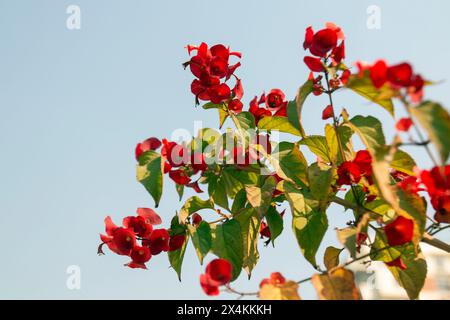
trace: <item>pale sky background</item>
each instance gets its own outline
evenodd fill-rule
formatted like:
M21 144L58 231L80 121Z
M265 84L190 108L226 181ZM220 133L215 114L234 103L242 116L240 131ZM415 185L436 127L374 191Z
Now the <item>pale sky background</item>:
M0 0L0 241L1 245L0 298L119 299L206 299L197 280L203 270L190 244L183 264L183 282L179 283L164 254L155 257L148 263L149 271L127 269L123 265L128 259L108 252L106 256L98 257L96 251L105 216L110 214L117 223L125 216L134 214L136 207L153 205L152 199L135 179L134 147L137 142L150 136L167 137L178 127L193 131L193 121L203 120L205 126L217 127L217 113L193 108L193 97L188 89L193 77L180 66L188 58L184 45L202 42L226 44L243 53L242 66L237 73L243 80L246 104L256 94L275 88L282 88L289 98L293 98L298 87L309 74L301 59L305 54L301 47L305 28L310 25L319 30L326 21L333 21L345 30L348 62L385 58L392 63L408 60L429 80L446 80L450 74L449 1L297 1L238 0L216 1L114 1ZM273 248L260 246L261 259L250 282L243 274L233 286L254 292L260 280L274 271L281 271L287 278L299 280L314 272L300 253L286 217L284 232ZM392 135L393 121L385 111L348 92L336 94L335 102L338 107L345 106L351 114L373 114L383 121L388 137ZM310 98L305 105L304 120L307 133L322 134L323 123L319 116L326 103L325 97ZM172 183L166 183L163 198L158 211L167 224L180 205ZM331 226L324 242L336 245L334 227L343 227L352 215L332 206L328 213ZM71 3L81 7L81 30L70 31L66 27L66 9ZM426 96L448 105L450 98L449 81L427 89ZM81 290L68 290L66 286L66 267L77 264L81 269ZM373 3L381 8L381 30L368 30L366 8ZM309 284L303 284L299 293L305 298L317 297ZM430 167L429 161L420 152L415 153L422 167ZM221 298L234 298L224 293Z

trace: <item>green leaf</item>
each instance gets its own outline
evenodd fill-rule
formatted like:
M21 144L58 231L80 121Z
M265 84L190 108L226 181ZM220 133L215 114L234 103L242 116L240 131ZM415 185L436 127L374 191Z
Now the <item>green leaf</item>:
M247 200L261 217L265 215L272 201L272 196L276 186L276 182L274 177L269 176L265 181L262 187L252 186L246 186L245 188L247 196Z
M227 198L226 186L223 180L223 177L219 176L219 177L213 175L209 181L208 187L208 191L211 198L213 199L214 203L228 210L229 210L228 197Z
M413 194L404 192L400 187L397 191L397 195L399 199L399 204L401 208L405 211L414 219L415 223L416 233L415 231L416 242L420 241L425 231L426 223L426 205L427 203L424 198Z
M313 92L313 86L314 82L311 80L307 80L299 89L296 98L294 102L289 102L287 108L287 113L288 119L297 129L300 133L302 137L305 137L305 133L301 121L303 120L301 115L304 103L309 94Z
M247 171L238 169L235 167L227 167L223 169L222 176L225 186L226 191L228 195L231 199L234 199L237 193L243 189L248 185L256 185L258 181L258 175L254 172Z
M287 199L290 205L293 217L292 224L293 230L301 250L307 261L311 263L316 268L318 267L316 261L315 256L325 233L328 227L328 222L326 214L318 210L319 203L313 199L311 195L305 191L297 189L292 183L283 180L282 185Z
M329 147L329 156L332 163L339 163L344 161L347 159L353 159L354 155L354 152L351 140L353 134L353 130L347 126L341 126L337 127L337 131L341 142L344 155L346 159L342 159L339 149L339 145L336 134L336 131L332 125L328 124L325 127L325 135L328 147Z
M346 87L357 93L370 101L375 103L386 109L393 117L394 113L394 106L392 100L396 93L395 91L390 89L388 85L383 86L382 88L378 89L374 87L370 78L367 73L362 77L356 74L350 76L346 85Z
M345 247L349 252L352 258L355 258L357 253L356 251L357 245L356 240L357 242L357 228L348 227L347 228L339 229L337 231L337 236L340 243L345 246Z
M236 119L235 124L238 129L242 131L246 132L250 129L254 129L256 127L255 122L254 115L249 112L242 112L236 115L233 115L233 119Z
M245 207L245 206L247 202L247 194L245 190L246 189L241 189L235 196L232 206L231 211L234 214L238 212Z
M233 275L232 280L235 280L239 275L241 271L243 264L243 243L241 234L241 230L239 222L233 219L225 222L223 224L217 225L213 233L213 240L212 249L215 254L220 258L226 259L231 263L233 267L232 274Z
M450 115L440 104L429 101L425 101L415 108L410 108L411 112L428 134L429 137L435 146L440 156L442 164L445 164L449 156L450 150Z
M412 158L409 154L401 150L397 150L390 165L394 169L401 172L414 176L415 174L413 170L416 165L415 161Z
M282 233L284 227L283 224L283 219L274 206L271 206L267 212L265 216L270 232L272 245L273 244L274 244L275 239Z
M179 196L179 200L181 201L184 193L184 185L176 184L175 183L176 190Z
M297 184L301 186L307 186L308 182L307 175L307 164L306 160L296 144L288 142L280 142L272 153L270 157L271 163L275 169L276 173L282 178L288 181L293 181Z
M154 151L147 151L142 154L139 159L139 164L137 165L136 172L137 180L143 185L153 198L155 202L155 207L158 207L162 195L163 183L163 179L162 166L161 155Z
M413 244L410 243L407 245L399 247L393 247L380 251L380 249L387 248L388 244L385 235L378 231L371 249L371 259L386 262L390 262L400 257L407 268L403 270L397 267L387 267L391 272L398 283L401 286L405 289L410 299L417 299L422 289L425 282L427 271L427 265L423 255L419 252L417 255Z
M178 276L179 281L181 281L181 270L184 257L187 245L187 240L186 238L183 245L180 249L173 251L169 251L168 254L169 261L171 266L176 272Z
M324 161L328 163L332 163L334 161L333 160L330 155L330 150L328 146L327 140L324 136L316 135L311 135L313 136L308 136L301 140L300 144L308 147L312 153L319 157Z
M205 221L201 221L198 226L188 225L187 226L190 235L195 249L201 265L203 261L204 258L210 250L212 246L212 238L210 224Z
M249 278L253 269L256 265L259 259L258 244L260 223L260 219L258 214L251 207L242 212L235 218L239 223L241 232L243 252L243 259L242 266L247 273Z
M376 154L376 151L385 147L386 143L382 128L381 122L374 117L370 116L365 117L359 115L352 118L348 124L350 125L353 130L357 133L372 155Z
M333 195L331 188L332 183L334 175L334 170L331 166L324 164L320 164L316 162L310 165L308 169L308 177L311 194L313 195L315 199L321 202L328 202L329 197Z
M287 117L277 116L264 116L263 118L259 120L258 124L258 128L261 130L266 130L277 131L292 134L297 136L301 136L301 132L290 122L289 121Z
M337 267L339 264L339 256L343 249L339 249L332 246L330 246L326 248L324 255L324 264L327 270L331 270L333 268Z
M219 128L223 128L222 127L229 115L229 114L226 110L220 109L218 110L219 114Z
M183 224L184 223L187 217L196 212L203 209L214 209L214 204L210 199L206 200L203 200L196 196L195 196L188 198L185 203L181 209L179 214L180 220Z

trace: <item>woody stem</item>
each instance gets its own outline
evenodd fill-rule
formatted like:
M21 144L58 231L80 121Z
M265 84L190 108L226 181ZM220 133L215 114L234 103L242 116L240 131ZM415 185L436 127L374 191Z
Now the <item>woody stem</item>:
M332 91L330 90L329 79L329 75L327 70L325 70L324 73L325 79L327 86L327 92L326 92L329 98L329 102L331 106L333 119L333 125L336 136L336 137L338 144L338 148L341 156L342 162L345 162L346 160L345 154L343 148L342 142L339 133L338 129L339 123L338 119L335 114L333 101L332 96ZM359 202L355 188L352 184L351 188L353 196L356 202L360 203ZM326 59L325 62L326 64Z

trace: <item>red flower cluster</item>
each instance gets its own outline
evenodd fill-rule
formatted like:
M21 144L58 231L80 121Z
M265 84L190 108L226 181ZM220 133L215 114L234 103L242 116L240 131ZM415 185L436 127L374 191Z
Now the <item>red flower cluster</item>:
M192 73L197 79L193 80L191 87L191 92L196 96L196 104L199 104L199 100L208 101L217 104L227 101L234 111L239 111L243 108L240 99L242 98L243 92L241 81L234 75L235 70L240 66L240 61L230 66L229 61L230 56L234 56L241 58L240 52L230 52L230 49L221 44L215 45L209 48L206 43L201 43L200 46L187 45L189 55L196 50L196 55L192 57L189 61L183 64L185 68L189 66ZM232 90L226 83L232 75L236 78L236 84Z
M386 84L390 85L393 89L400 89L405 88L413 102L417 102L421 101L423 94L423 89L425 82L421 75L414 73L411 65L405 62L390 66L387 65L386 61L382 60L378 60L372 65L360 62L356 63L361 76L367 70L368 70L370 78L374 87L380 88Z
M259 98L256 96L252 99L249 105L249 112L253 114L256 124L265 116L274 116L287 117L287 102L285 98L285 95L282 90L278 89L273 89L266 95L264 92ZM261 104L264 107L260 107Z
M102 242L99 247L98 253L103 255L102 246L106 244L110 250L117 254L129 256L132 260L125 265L132 268L139 268L146 269L145 263L151 259L152 255L156 255L164 251L171 251L179 249L183 244L185 240L185 235L177 235L170 237L167 229L154 229L153 226L162 223L161 218L151 208L137 208L137 216L129 216L124 218L121 227L114 224L110 216L105 217L106 235L100 233L100 238Z
M357 152L355 157L353 161L346 161L342 163L339 167L337 171L338 175L337 184L340 185L351 185L359 182L364 175L368 181L370 185L372 182L371 178L372 170L372 158L370 154L367 150L362 150Z
M330 58L335 66L340 63L345 57L345 48L343 31L339 27L332 23L327 23L325 28L318 31L314 32L311 26L306 29L303 47L305 50L309 49L310 53L315 57L309 56L304 57L304 62L312 72L320 72L325 71L325 62ZM339 39L342 41L338 44Z
M191 182L191 176L200 172L206 171L208 168L203 154L198 152L190 152L185 146L163 139L162 142L156 138L152 137L142 142L137 144L135 154L138 161L143 153L150 150L154 151L162 146L161 153L164 163L163 172L168 175L174 182L180 185L184 185L192 188L199 193L203 192L199 187L197 182Z
M232 277L232 266L227 260L223 259L213 259L207 266L204 274L200 275L200 284L203 290L206 294L211 296L215 296L219 294L219 287L227 284L231 281Z
M397 246L402 245L411 241L413 237L414 225L413 220L408 219L402 216L398 216L395 220L386 225L384 228L385 233L387 237L388 244L391 246Z
M436 221L443 223L450 223L450 165L447 165L443 167L433 167L430 171L424 170L420 173L420 179L426 188L427 191L430 196L432 205L436 212L434 217Z

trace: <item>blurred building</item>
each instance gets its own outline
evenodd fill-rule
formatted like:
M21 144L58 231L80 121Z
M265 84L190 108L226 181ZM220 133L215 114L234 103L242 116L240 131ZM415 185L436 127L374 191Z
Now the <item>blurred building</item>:
M391 273L385 265L381 262L372 262L369 267L356 263L350 268L354 271L356 281L364 299L371 300L378 300L409 299L404 289L399 286ZM424 244L420 246L426 258L428 268L427 277L424 286L420 295L420 299L425 300L446 300L450 299L450 255L443 251L428 245Z

